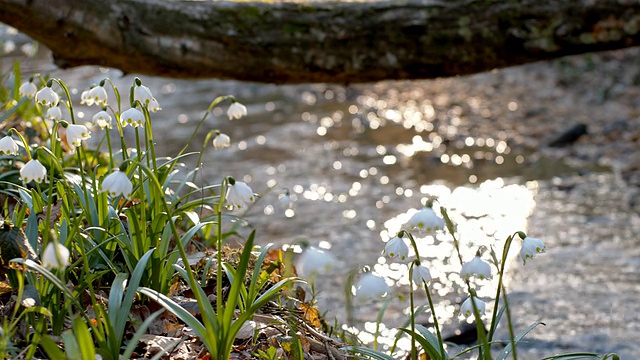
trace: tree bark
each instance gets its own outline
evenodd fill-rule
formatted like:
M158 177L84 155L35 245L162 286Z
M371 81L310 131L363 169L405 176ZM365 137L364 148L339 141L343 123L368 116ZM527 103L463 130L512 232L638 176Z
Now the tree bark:
M640 0L386 0L375 2L238 2L216 1L139 0L0 0L0 21L16 28L51 48L58 67L67 68L82 65L96 65L118 68L125 72L184 78L215 78L277 83L329 82L336 83L372 82L387 79L414 79L461 75L574 54L636 46L640 43Z

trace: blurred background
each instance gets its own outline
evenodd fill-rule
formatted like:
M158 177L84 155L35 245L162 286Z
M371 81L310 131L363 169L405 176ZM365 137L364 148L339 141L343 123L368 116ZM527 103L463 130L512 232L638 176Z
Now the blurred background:
M381 344L392 342L393 327L402 325L408 314L407 265L387 260L380 254L385 244L429 197L437 198L436 207L446 207L457 226L466 261L471 259L480 246L501 248L507 236L518 230L544 241L549 250L523 266L517 255L519 244L513 245L507 285L516 332L539 320L547 327L532 332L520 346L520 359L535 359L571 351L618 352L624 360L640 352L640 302L640 260L638 208L640 116L640 48L577 56L463 77L342 86L321 84L305 85L275 85L213 80L186 81L142 76L164 109L152 115L159 155L174 156L182 147L211 102L217 96L231 94L248 107L248 117L229 122L224 104L209 117L190 149L198 151L208 130L217 129L231 136L232 147L218 151L208 145L202 181L213 182L230 175L249 184L262 198L243 215L257 232L258 242L302 251L307 245L329 250L338 260L332 271L315 280L319 306L330 324L352 318L351 330L369 342L382 301L359 304L348 317L345 302L346 273L367 265L384 277L397 295L384 313ZM0 64L5 84L11 84L10 71L17 60L25 79L36 72L63 79L71 89L78 105L81 91L109 76L125 94L135 75L124 76L117 70L89 66L63 71L54 67L48 50L9 27L0 27L2 54ZM447 335L466 323L458 317L458 304L465 299L449 235L419 237L422 254L435 279L432 289ZM491 301L496 285L487 279L479 282L481 298ZM78 107L78 118L89 122L97 108ZM278 200L288 192L293 202L289 208Z

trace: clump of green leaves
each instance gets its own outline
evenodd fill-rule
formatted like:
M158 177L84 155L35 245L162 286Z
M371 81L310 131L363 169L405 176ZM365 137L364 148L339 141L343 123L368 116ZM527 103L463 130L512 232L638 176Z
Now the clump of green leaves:
M135 351L138 341L162 311L151 314L131 333L129 329L132 309L136 303L155 301L176 315L196 332L213 358L228 359L238 329L268 302L279 296L296 278L288 277L275 284L270 283L260 268L268 249L256 256L252 254L255 233L251 233L236 264L224 264L221 251L217 251L215 274L218 293L216 307L212 306L189 264L187 249L197 241L212 243L220 250L229 236L239 236L237 231L223 231L228 189L235 181L228 176L219 184L194 184L199 168L183 171L185 158L196 157L199 164L210 138L219 132L210 130L200 151L187 152L189 144L214 108L230 98L235 118L242 116L236 109L244 107L229 96L218 97L211 103L187 144L174 158L160 158L156 156L151 117L162 108L149 90L136 77L128 92L128 102L123 100L117 87L108 79L84 91L79 99L73 99L65 83L59 79L49 79L36 75L24 82L16 65L13 88L1 91L0 137L6 138L7 150L0 157L0 197L6 222L0 233L0 268L6 295L16 293L11 318L5 318L0 335L0 357L11 357L23 349L27 359L45 353L55 359L91 359L99 355L104 359L130 358ZM100 140L109 150L89 149L84 142L93 135L85 125L77 124L75 115L77 100L88 105L98 105L101 109L96 125L106 130ZM202 321L196 319L171 298L171 286L181 277L192 290L202 316ZM223 304L221 283L223 278L228 278L232 286ZM125 138L126 126L133 126L135 144L130 147ZM118 136L112 139L110 127L115 127ZM246 289L243 281L248 275L250 280ZM20 334L20 327L32 329ZM254 273L247 274L251 262ZM202 276L205 282L209 273L205 271Z

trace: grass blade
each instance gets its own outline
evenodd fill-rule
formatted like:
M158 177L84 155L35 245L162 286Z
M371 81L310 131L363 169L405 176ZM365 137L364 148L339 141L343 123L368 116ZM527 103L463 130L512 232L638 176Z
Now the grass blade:
M523 331L514 337L514 344L516 344L523 338L531 331L535 328L540 325L546 325L542 322L538 322L533 324L528 327ZM511 343L509 343L498 355L495 360L505 360L510 353L511 353L512 349Z

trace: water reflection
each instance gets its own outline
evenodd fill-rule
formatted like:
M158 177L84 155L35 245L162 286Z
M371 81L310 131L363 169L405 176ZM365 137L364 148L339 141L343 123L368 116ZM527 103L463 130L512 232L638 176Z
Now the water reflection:
M457 236L461 246L460 250L464 261L470 261L479 249L487 250L491 248L500 253L504 245L504 240L516 231L526 231L528 217L535 208L536 182L529 182L523 185L517 184L507 184L503 179L482 182L479 186L469 186L425 185L420 187L420 193L423 198L438 198L433 210L438 212L440 204L448 209L450 216L457 226ZM458 304L467 297L464 281L459 277L460 264L450 235L442 232L435 234L422 235L416 232L416 241L422 256L421 263L429 268L434 279L431 285L435 300L437 316L442 324L458 323ZM407 320L409 312L408 293L408 263L394 262L380 255L373 266L373 271L389 280L396 294L406 300L394 299L390 304L384 317L386 327L401 326ZM382 229L379 233L380 243L379 248L383 248L383 243L394 237L405 225L417 209L411 208L384 221ZM357 330L359 338L364 341L372 340L374 333L367 324L375 321L377 314L369 309L358 309L357 320L365 323L365 327ZM480 298L490 303L495 293L495 283L490 280L479 280L475 279L471 281L476 287ZM388 343L393 340L396 330L386 329L391 339L381 339L380 343ZM418 291L418 304L423 305L426 300L424 294ZM429 324L430 314L419 317L422 323ZM483 259L490 262L489 252L484 250ZM409 257L414 259L415 255L411 248ZM518 249L514 249L510 254L516 254Z

